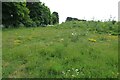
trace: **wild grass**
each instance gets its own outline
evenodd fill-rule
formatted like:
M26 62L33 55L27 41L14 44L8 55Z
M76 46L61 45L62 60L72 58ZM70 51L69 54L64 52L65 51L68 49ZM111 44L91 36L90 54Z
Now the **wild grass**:
M118 39L117 35L110 35L110 33L98 33L101 31L96 31L96 30L93 25L90 24L92 28L88 27L89 24L85 23L81 24L81 22L68 22L60 25L51 26L47 27L25 28L15 29L4 29L2 32L2 44L3 42L2 51L3 49L2 56L3 57L2 64L3 70L2 75L3 73L3 78L117 78L119 74L118 71ZM82 27L85 26L87 27Z

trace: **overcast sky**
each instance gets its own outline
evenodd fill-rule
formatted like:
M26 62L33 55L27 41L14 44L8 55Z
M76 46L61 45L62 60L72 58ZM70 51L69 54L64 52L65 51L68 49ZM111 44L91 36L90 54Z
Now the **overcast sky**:
M66 19L66 17L73 17L81 19L92 20L94 16L95 20L103 20L107 19L107 21L110 17L110 15L113 17L115 17L115 20L118 20L118 3L120 0L40 0L40 1L45 3L45 5L49 7L51 11L51 12L55 11L59 13L60 23L65 21Z

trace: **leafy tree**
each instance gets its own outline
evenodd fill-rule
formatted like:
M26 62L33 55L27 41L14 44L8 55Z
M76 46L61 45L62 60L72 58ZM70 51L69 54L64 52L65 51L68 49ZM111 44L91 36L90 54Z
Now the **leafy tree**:
M51 24L55 24L59 22L59 17L57 12L53 12L51 15L50 9L46 6L44 5L46 4L42 3L38 0L35 1L37 2L26 2L28 1L24 2L3 2L2 7L3 8L2 11L3 16L2 17L2 24L5 25L6 28L10 26L11 27L19 27L19 25L25 25L27 27L34 26L32 27L36 26L47 25L53 23Z
M74 21L72 20L78 21L80 19L69 17L68 18L67 16L66 21Z
M32 21L29 16L29 10L26 6L26 3L24 2L3 2L2 5L2 9L3 7L2 12L2 24L6 26L6 27L10 26L14 26L15 27L19 25L21 23L25 24L23 25L27 25L31 23L32 23Z
M51 24L51 14L50 10L47 6L46 7L44 3L43 5L43 15L42 13L43 23L41 24L46 25Z
M53 12L52 15L52 21L51 19L52 23L53 24L59 23L59 16L57 12Z
M41 15L41 9L40 11L41 7L40 8L41 3L39 2L40 3L36 2L27 2L27 7L30 11L30 15L29 13L31 19L37 24L35 25L40 25L42 20Z
M37 25L37 26L50 24L50 20L51 14L50 9L46 6L44 6L46 5L41 3L41 2L27 2L27 6L30 11L30 17Z
M81 19L81 20L77 18L68 17L67 16L66 21L87 21L83 19Z

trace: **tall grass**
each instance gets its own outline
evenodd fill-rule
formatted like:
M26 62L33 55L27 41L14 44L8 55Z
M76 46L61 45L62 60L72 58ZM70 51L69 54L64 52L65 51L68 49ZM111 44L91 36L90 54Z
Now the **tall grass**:
M112 24L112 29L108 27L110 26L109 22L77 22L71 21L73 22L67 22L60 25L51 26L47 27L26 28L16 29L7 29L3 30L3 41L2 39L3 45L3 49L2 47L3 53L3 61L2 59L3 65L3 78L25 78L23 77L30 78L117 78L119 73L118 72L118 37L115 35L111 35L114 33L119 34L116 32L117 28L117 23L113 25Z

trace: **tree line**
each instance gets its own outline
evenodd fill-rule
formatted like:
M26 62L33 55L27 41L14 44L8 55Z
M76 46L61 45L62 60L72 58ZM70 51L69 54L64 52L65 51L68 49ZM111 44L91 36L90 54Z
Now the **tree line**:
M57 12L55 12L51 13L50 9L43 3L39 1L40 2L2 2L2 25L6 26L5 27L5 28L12 27L22 27L20 26L33 27L40 26L53 25L59 23L59 16Z
M83 21L84 22L88 20L82 19L80 19L71 17L67 17L66 20L66 22L71 21ZM117 22L114 20L110 19L106 22L111 22L113 25ZM89 22L97 22L93 20L89 20L91 21L88 21ZM99 19L98 22L101 22Z
M67 21L85 21L87 20L75 18L71 17L67 17L66 20Z

